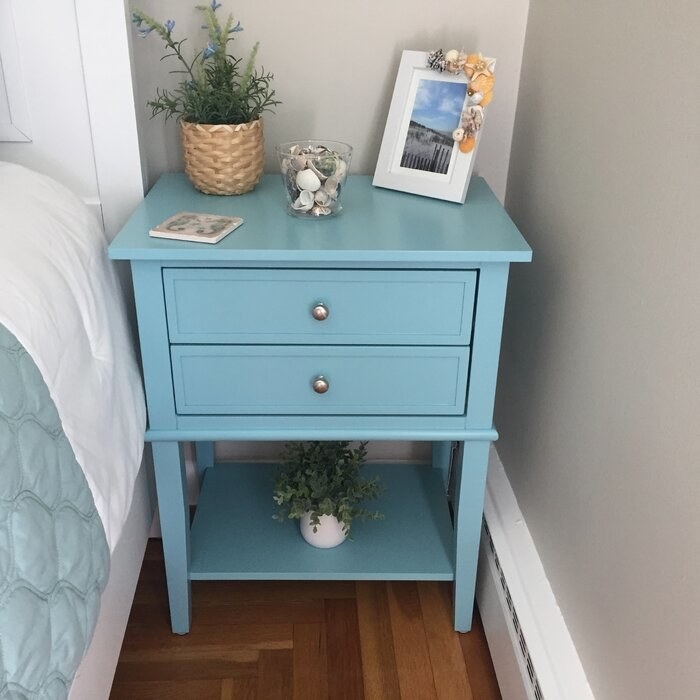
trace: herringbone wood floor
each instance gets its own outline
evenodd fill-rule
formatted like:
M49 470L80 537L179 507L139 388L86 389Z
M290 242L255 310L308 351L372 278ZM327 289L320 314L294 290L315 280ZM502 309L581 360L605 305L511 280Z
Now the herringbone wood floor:
M112 689L111 700L373 700L501 700L478 614L470 634L456 634L452 629L450 583L430 582L320 582L210 581L193 583L193 623L189 635L174 635L170 632L160 539L150 540Z

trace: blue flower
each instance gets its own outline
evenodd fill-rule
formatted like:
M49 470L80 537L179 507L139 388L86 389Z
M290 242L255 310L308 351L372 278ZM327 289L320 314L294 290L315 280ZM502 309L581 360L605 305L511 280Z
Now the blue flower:
M217 45L211 42L210 42L203 51L203 56L205 59L208 58L214 54L217 50Z
M138 31L138 35L140 38L144 38L148 36L154 29L154 27L150 26L152 27L140 28Z
M243 27L241 27L240 22L239 20L236 25L228 31L230 33L243 31Z
M211 3L211 8L214 12L215 11L220 7L223 5L221 3L217 3L216 0L212 0Z
M164 24L165 28L169 35L171 33L175 26L175 21L170 19L168 19Z

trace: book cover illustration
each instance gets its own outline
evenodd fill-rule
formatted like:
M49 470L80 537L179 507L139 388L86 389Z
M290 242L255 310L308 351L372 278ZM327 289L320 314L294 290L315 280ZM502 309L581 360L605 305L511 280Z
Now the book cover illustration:
M237 217L189 212L180 212L167 219L149 231L150 236L156 237L197 242L216 243L234 230L244 222L243 218Z

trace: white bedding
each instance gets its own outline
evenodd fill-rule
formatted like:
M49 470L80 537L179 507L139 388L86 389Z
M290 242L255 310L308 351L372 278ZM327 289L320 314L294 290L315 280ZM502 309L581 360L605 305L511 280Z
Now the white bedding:
M146 420L145 401L118 280L106 253L107 242L97 220L79 198L55 180L18 165L0 161L0 321L15 335L35 361L56 405L65 433L86 476L112 552L115 547L131 504L134 483L142 458Z

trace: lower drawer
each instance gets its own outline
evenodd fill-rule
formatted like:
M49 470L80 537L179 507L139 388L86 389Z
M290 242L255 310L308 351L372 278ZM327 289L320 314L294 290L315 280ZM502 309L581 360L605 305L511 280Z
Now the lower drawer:
M459 415L465 412L469 351L468 347L379 347L255 346L181 346L171 346L171 354L176 410L179 415L293 414L322 415Z

